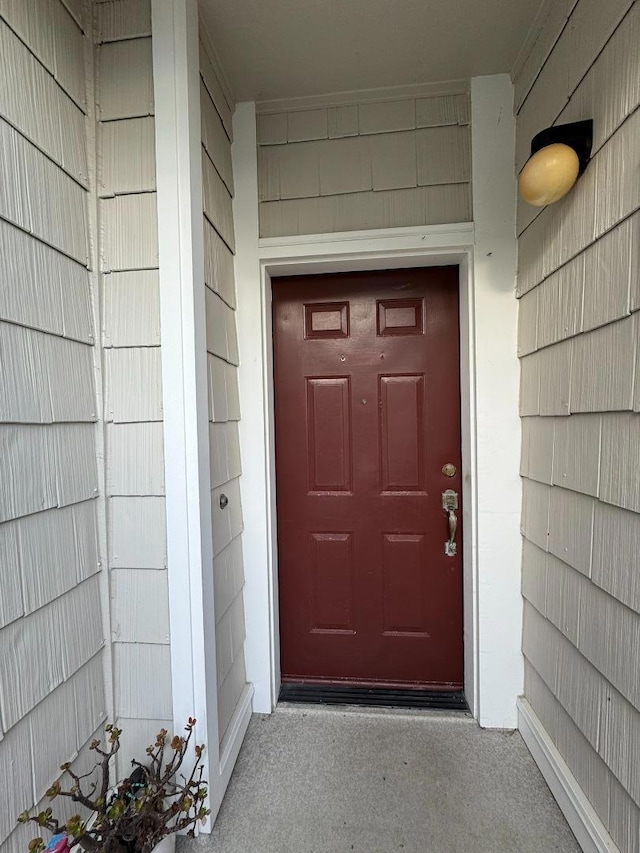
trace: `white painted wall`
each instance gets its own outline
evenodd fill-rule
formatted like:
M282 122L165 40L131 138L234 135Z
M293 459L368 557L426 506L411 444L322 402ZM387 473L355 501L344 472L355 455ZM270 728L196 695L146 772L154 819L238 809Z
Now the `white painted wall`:
M111 708L109 649L104 645L107 634L103 499L97 453L101 447L102 425L96 388L101 382L101 362L96 348L98 307L94 242L95 157L93 147L92 40L82 4L56 0L40 5L2 1L0 7L0 372L0 783L3 792L0 813L0 851L22 851L37 831L16 825L16 814L43 801L45 791L58 776L60 763L71 760L80 773L93 763L87 746ZM60 813L69 817L72 810L63 802Z
M640 5L627 0L606 3L566 2L549 4L540 35L515 78L517 118L516 165L523 167L532 135L547 125L594 118L594 149L591 163L569 196L542 210L519 204L519 349L522 371L520 398L523 443L521 467L524 489L522 512L525 681L526 712L566 764L576 800L584 800L583 816L592 807L602 824L600 836L623 851L640 850L640 790L637 773L640 762L640 694L638 690L640 613L637 561L640 527L637 465L640 452L640 287L640 163L638 157L640 134ZM585 850L606 849L594 843L589 831L576 827Z

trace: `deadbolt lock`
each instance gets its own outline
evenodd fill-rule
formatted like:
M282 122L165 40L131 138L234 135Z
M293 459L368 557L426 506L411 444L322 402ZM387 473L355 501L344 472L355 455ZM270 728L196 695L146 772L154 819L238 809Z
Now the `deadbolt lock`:
M451 478L455 476L457 470L455 465L449 462L445 464L442 468L442 472L445 477Z

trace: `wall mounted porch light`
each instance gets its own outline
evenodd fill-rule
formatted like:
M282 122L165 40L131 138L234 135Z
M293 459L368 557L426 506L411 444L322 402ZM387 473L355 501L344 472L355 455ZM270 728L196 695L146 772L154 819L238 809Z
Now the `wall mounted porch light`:
M585 170L590 158L593 136L593 119L568 124L550 127L538 133L533 139L531 145L531 154L519 177L519 190L522 197L526 202L534 206L541 207L557 201L566 195Z

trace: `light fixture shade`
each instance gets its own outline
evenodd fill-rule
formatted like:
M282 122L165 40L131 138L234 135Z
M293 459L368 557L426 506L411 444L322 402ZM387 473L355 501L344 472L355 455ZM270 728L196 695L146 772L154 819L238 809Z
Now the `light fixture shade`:
M547 205L559 200L568 192L577 180L580 170L580 160L574 148L562 143L554 143L544 147L534 153L527 162L520 175L519 182L520 194L527 203L539 207Z

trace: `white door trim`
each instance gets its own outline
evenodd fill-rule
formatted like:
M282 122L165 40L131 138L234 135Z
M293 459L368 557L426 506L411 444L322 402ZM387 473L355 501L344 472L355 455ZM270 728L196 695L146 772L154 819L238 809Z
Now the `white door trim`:
M458 265L459 271L461 349L462 451L464 645L465 649L465 694L476 717L478 712L475 701L477 664L476 609L473 604L477 593L475 560L476 544L474 413L468 403L473 397L473 370L469 362L469 340L473 333L470 303L474 233L473 225L465 223L452 226L436 226L432 229L389 229L374 235L370 233L338 234L328 241L326 235L299 240L259 241L262 326L265 331L264 359L267 369L264 374L264 388L267 455L271 463L267 468L268 540L268 560L271 614L273 661L271 679L271 701L274 705L280 688L278 644L276 512L276 487L273 463L275 456L275 439L273 425L273 390L271 314L271 279L276 276L447 265Z
M254 710L267 714L273 709L279 689L277 562L275 550L275 492L271 342L270 277L274 275L458 263L460 267L462 426L464 481L464 585L465 693L475 716L484 727L516 728L516 701L523 687L521 644L522 623L520 510L521 488L519 476L520 424L517 411L519 372L516 344L517 304L514 295L516 262L513 91L507 74L472 79L473 169L474 223L301 236L259 240L255 104L238 104L234 118L234 145L232 150L236 188L235 196L237 313L240 359L239 377L242 417L240 432L243 473L241 480L244 520L246 647L247 677L255 685Z

